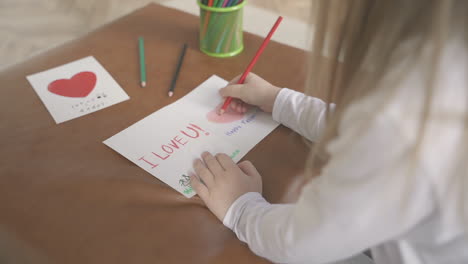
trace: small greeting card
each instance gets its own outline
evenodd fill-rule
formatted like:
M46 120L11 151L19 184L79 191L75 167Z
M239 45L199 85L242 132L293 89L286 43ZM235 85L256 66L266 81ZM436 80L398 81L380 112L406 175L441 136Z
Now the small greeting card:
M126 93L112 77L94 57L90 56L43 72L41 72L26 77L52 116L56 123L61 123L102 109L129 99L129 97Z

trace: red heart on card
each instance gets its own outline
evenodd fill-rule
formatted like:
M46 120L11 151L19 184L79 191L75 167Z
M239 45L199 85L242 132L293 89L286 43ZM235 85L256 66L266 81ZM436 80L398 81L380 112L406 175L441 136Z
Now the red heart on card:
M97 78L95 74L92 72L85 71L87 72L81 72L75 75L70 79L61 79L54 81L48 85L48 90L53 93L59 95L67 97L86 97L95 87Z

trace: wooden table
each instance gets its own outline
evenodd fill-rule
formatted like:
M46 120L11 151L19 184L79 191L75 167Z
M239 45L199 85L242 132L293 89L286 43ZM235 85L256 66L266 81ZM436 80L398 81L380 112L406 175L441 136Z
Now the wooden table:
M6 70L0 74L1 93L0 202L0 263L25 263L202 263L267 263L268 261L256 256L211 214L198 197L187 199L103 144L104 140L184 95L214 73L228 80L243 71L262 41L261 37L245 33L245 51L236 57L225 59L211 58L198 50L198 17L157 5L151 4L98 30ZM85 57L93 55L127 92L131 99L92 114L57 125L27 81L25 76ZM285 189L302 169L307 149L298 136L282 125L254 148L245 158L252 161L262 175L264 183L264 196L271 202L280 202ZM305 52L285 45L271 42L254 69L256 73L280 87L303 89ZM185 41L189 46L174 98L167 98L167 91L181 47ZM145 36L147 59L148 86L144 89L139 86L139 76L137 42L138 36Z

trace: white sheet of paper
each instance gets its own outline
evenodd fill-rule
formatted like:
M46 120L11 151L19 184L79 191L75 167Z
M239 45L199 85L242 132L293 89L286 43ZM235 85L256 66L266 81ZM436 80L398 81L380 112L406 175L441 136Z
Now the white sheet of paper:
M129 99L129 97L119 85L97 60L94 57L90 56L85 58L42 72L31 75L26 77L52 116L56 123L61 123L99 110Z
M195 193L189 185L188 175L193 173L193 161L200 156L203 151L208 151L214 154L219 153L227 153L236 163L250 150L265 137L276 128L279 124L272 119L271 114L265 113L258 109L252 109L244 115L238 114L229 109L222 117L216 115L216 110L224 101L217 91L229 83L217 76L212 76L184 97L150 115L110 138L104 141L104 143L149 173L161 180L187 197L192 197Z

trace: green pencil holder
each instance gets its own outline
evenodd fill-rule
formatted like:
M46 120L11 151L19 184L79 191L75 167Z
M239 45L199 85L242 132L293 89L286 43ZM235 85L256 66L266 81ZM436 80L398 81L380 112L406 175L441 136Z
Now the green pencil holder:
M211 7L204 4L199 0L197 2L200 8L200 32L199 36L200 50L210 56L222 58L235 56L242 52L244 48L243 41L243 8L246 4L246 0L234 6L228 7Z

